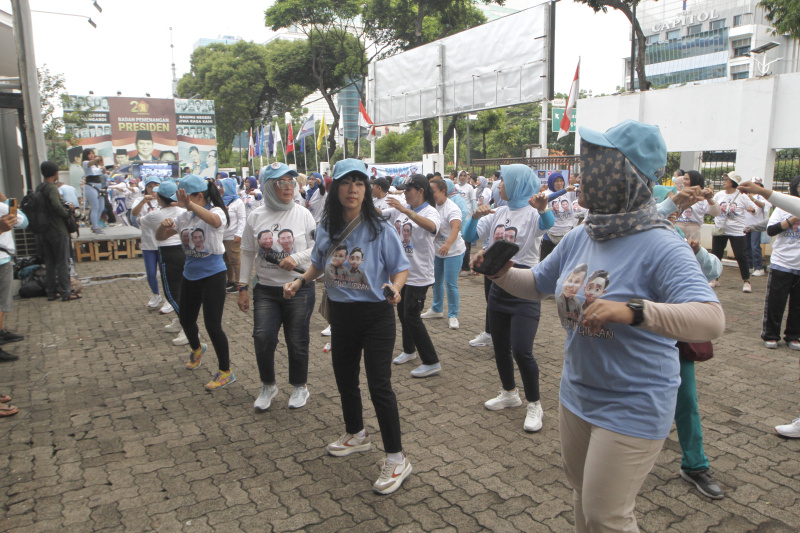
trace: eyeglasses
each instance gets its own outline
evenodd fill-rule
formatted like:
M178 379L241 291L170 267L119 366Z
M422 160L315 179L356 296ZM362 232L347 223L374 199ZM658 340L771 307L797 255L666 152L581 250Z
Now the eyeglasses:
M288 189L293 187L294 181L295 180L280 180L280 179L275 182L276 186L281 189Z

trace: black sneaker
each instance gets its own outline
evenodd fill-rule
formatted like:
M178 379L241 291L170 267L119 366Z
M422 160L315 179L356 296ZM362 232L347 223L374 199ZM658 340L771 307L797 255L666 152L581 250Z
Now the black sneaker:
M17 342L24 340L24 336L13 333L5 329L0 330L0 345L8 343Z
M18 360L19 358L18 356L11 354L1 349L0 350L0 362L9 362Z
M725 495L723 490L719 486L711 477L709 470L705 470L690 472L681 470L680 475L683 479L695 485L695 486L699 492L708 497L715 500L724 498Z
M227 287L226 288L226 292L229 293L237 293L238 291L238 286L234 284Z

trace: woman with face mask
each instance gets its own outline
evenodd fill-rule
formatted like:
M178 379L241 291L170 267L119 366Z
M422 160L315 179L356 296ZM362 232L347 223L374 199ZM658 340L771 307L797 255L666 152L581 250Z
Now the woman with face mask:
M651 191L666 167L666 145L657 127L628 120L602 133L584 128L580 129L582 179L578 202L589 211L582 229L570 232L544 261L532 269L515 269L510 262L494 276L494 282L518 297L537 300L562 292L563 285L582 263L595 279L602 278L602 293L576 319L572 313L560 313L562 327L566 329L565 359L561 382L559 423L565 476L573 489L575 531L636 531L635 497L669 434L675 413L680 367L675 339L696 342L715 339L725 331L724 314L689 246L657 212ZM586 288L571 292L582 305ZM572 280L573 285L584 285L586 280Z

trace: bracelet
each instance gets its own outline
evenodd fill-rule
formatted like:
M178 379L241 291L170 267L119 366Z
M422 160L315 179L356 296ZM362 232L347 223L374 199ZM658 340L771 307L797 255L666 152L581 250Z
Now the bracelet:
M299 280L301 283L301 288L305 286L306 286L307 283L304 277L303 276L299 276L301 277L295 278L295 280Z
M417 216L417 213L412 210L409 216L413 221Z
M240 292L249 290L248 289L248 284L244 283L239 283L238 286L238 291Z

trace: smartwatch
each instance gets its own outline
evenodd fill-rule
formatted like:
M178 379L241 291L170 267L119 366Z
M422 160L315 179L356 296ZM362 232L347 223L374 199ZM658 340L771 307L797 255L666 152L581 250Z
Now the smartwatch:
M641 324L644 320L644 301L641 299L631 299L627 302L626 306L633 311L634 316L633 320L630 325L633 326L637 326Z

